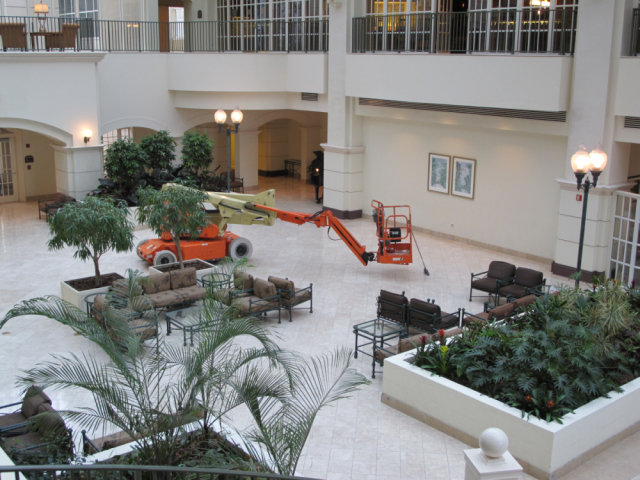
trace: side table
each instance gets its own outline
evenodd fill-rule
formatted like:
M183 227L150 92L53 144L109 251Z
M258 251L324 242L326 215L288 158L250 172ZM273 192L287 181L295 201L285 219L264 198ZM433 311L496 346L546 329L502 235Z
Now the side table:
M395 322L381 318L378 318L354 325L353 330L355 337L355 347L354 358L357 358L359 352L372 357L372 378L375 378L376 350L381 349L388 345L391 340L401 337L405 332L405 327ZM362 348L371 346L371 354ZM360 339L364 339L364 343L360 343Z

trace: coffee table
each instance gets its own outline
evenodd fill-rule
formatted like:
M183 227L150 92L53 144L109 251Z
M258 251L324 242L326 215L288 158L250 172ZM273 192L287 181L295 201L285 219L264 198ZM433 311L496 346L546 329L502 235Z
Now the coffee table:
M405 327L395 322L381 318L378 318L354 325L353 330L355 337L355 347L354 358L357 358L359 352L372 357L372 378L375 378L375 366L376 360L375 356L376 350L381 349L389 345L389 341L401 337L405 332ZM371 345L372 352L370 353L362 348L367 347ZM361 338L365 340L365 343L358 343Z
M183 334L183 345L187 346L187 336L190 336L190 345L193 346L193 341L194 333L200 331L202 324L203 305L199 304L190 306L189 307L165 312L165 318L167 326L167 335L171 334L172 329L177 330L182 330Z

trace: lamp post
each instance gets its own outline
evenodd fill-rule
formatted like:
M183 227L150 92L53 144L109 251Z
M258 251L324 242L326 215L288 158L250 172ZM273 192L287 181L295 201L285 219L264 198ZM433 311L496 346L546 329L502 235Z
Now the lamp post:
M222 132L223 128L226 130L227 144L227 192L231 192L231 153L230 144L231 146L230 138L232 127L226 124L227 116L226 112L219 108L214 115L215 122L218 126L219 132ZM235 134L239 131L239 126L243 119L243 112L237 107L231 112L231 121L233 125Z
M584 200L583 204L581 222L576 273L575 287L578 289L581 275L581 268L584 238L588 198L590 188L595 188L597 184L598 178L606 166L608 158L606 153L599 146L590 152L588 152L585 146L581 145L577 151L571 156L571 165L576 177L578 190L584 189ZM587 172L591 173L592 180L585 179Z

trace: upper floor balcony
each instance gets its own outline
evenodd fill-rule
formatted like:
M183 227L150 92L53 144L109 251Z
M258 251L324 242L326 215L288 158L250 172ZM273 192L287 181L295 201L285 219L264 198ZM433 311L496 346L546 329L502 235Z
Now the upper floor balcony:
M280 19L234 19L226 21L208 21L164 22L105 20L63 17L0 17L0 33L3 51L46 51L64 49L79 51L130 52L328 52L329 16ZM573 55L578 17L578 5L567 5L554 8L496 8L463 12L441 12L374 14L351 19L351 53L400 52L429 53L501 53ZM629 46L624 48L631 57L640 53L640 25L638 9L633 9Z

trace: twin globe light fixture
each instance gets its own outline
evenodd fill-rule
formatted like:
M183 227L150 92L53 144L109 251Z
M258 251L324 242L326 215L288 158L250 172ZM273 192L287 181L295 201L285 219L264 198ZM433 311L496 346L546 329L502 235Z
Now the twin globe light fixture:
M230 143L231 127L226 124L227 116L226 112L219 108L214 115L215 122L218 126L219 132L222 132L223 128L226 128L227 146L227 192L231 192L231 152ZM231 121L234 127L235 134L238 132L240 123L243 121L243 113L237 106L231 113Z
M576 177L578 190L584 189L584 199L582 211L578 256L576 274L575 287L578 288L580 280L586 218L587 206L589 191L591 187L595 188L597 184L598 178L607 165L608 157L599 145L589 153L584 145L580 145L579 149L571 156L571 165ZM591 173L591 181L585 179L586 173Z

